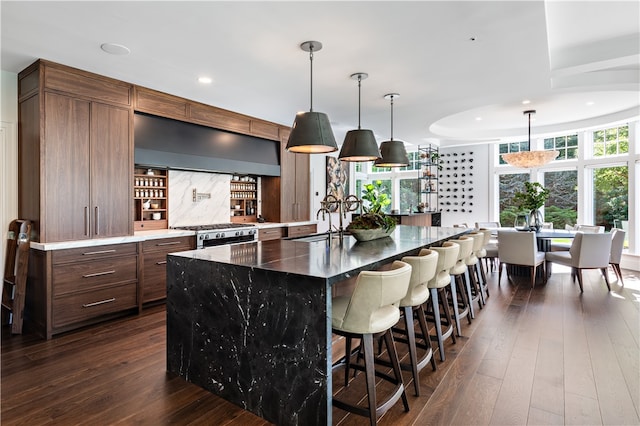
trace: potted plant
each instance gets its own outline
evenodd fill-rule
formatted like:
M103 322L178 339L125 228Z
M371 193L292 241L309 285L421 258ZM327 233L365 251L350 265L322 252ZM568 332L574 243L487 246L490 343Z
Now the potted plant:
M381 209L391 204L391 200L386 193L381 181L377 179L374 183L366 184L363 190L362 200L367 201L368 205L362 204L362 214L351 221L346 229L359 241L367 241L388 236L394 230L397 223L394 218L386 215Z
M549 197L549 190L545 188L538 182L524 182L525 190L516 192L513 199L514 203L521 209L527 211L529 215L529 225L530 229L538 231L541 227L543 221L542 216L539 210L544 204Z

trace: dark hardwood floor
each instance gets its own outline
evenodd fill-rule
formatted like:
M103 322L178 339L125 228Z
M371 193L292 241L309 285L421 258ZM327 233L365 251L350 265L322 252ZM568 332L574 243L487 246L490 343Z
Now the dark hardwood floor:
M411 410L406 414L398 403L379 421L381 425L414 425L552 424L607 425L640 424L640 273L624 270L625 287L621 287L610 272L613 292L609 293L598 271L586 271L584 294L571 282L569 270L554 265L554 273L546 285L538 284L532 291L525 278L497 285L497 272L490 275L490 297L485 309L479 310L472 324L463 323L463 337L455 344L447 343L445 363L439 361L435 373L429 365L421 371L421 396L415 397L409 372L404 374ZM261 419L165 371L165 306L156 306L141 314L70 333L45 341L31 335L11 336L3 328L1 354L1 421L3 425L76 424L166 424L257 425L268 424ZM333 409L334 425L367 425L367 420ZM349 388L350 395L357 399L365 396L360 374ZM337 385L342 382L339 370L334 377L334 392L344 392Z

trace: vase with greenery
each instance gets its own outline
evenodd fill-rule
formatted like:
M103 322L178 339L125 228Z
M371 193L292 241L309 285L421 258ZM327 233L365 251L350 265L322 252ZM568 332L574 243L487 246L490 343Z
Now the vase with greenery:
M368 202L368 205L362 204L362 214L352 220L346 229L352 233L359 241L364 241L387 236L394 230L397 223L393 217L388 216L383 212L383 208L391 204L391 200L382 185L382 181L378 180L373 183L366 184L362 192L362 200ZM360 232L362 231L371 231L369 232Z
M516 205L521 209L529 213L529 225L532 230L539 231L542 226L543 219L539 209L543 206L549 197L549 190L537 182L524 182L525 190L516 192L513 200Z

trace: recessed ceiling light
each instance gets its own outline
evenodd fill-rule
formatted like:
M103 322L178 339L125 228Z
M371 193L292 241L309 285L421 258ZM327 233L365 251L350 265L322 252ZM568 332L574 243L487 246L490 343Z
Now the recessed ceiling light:
M530 100L526 99L522 101L522 104L525 105L532 103L531 102Z
M586 102L587 107L588 106L591 106L595 104L595 102L591 101L590 101Z
M476 117L475 120L478 121L482 121L482 117Z
M198 82L199 82L203 84L211 84L212 82L212 78L203 76L198 78Z
M123 45L114 43L105 43L101 45L101 49L107 53L115 55L127 55L130 53L130 49L127 47Z

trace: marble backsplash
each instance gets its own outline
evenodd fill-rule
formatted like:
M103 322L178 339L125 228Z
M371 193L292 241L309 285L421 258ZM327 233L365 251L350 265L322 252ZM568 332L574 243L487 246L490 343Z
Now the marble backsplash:
M169 227L180 226L199 225L230 222L229 206L230 202L230 183L232 175L213 173L169 170ZM193 196L194 189L200 194L210 194L210 198L201 195L194 203Z

